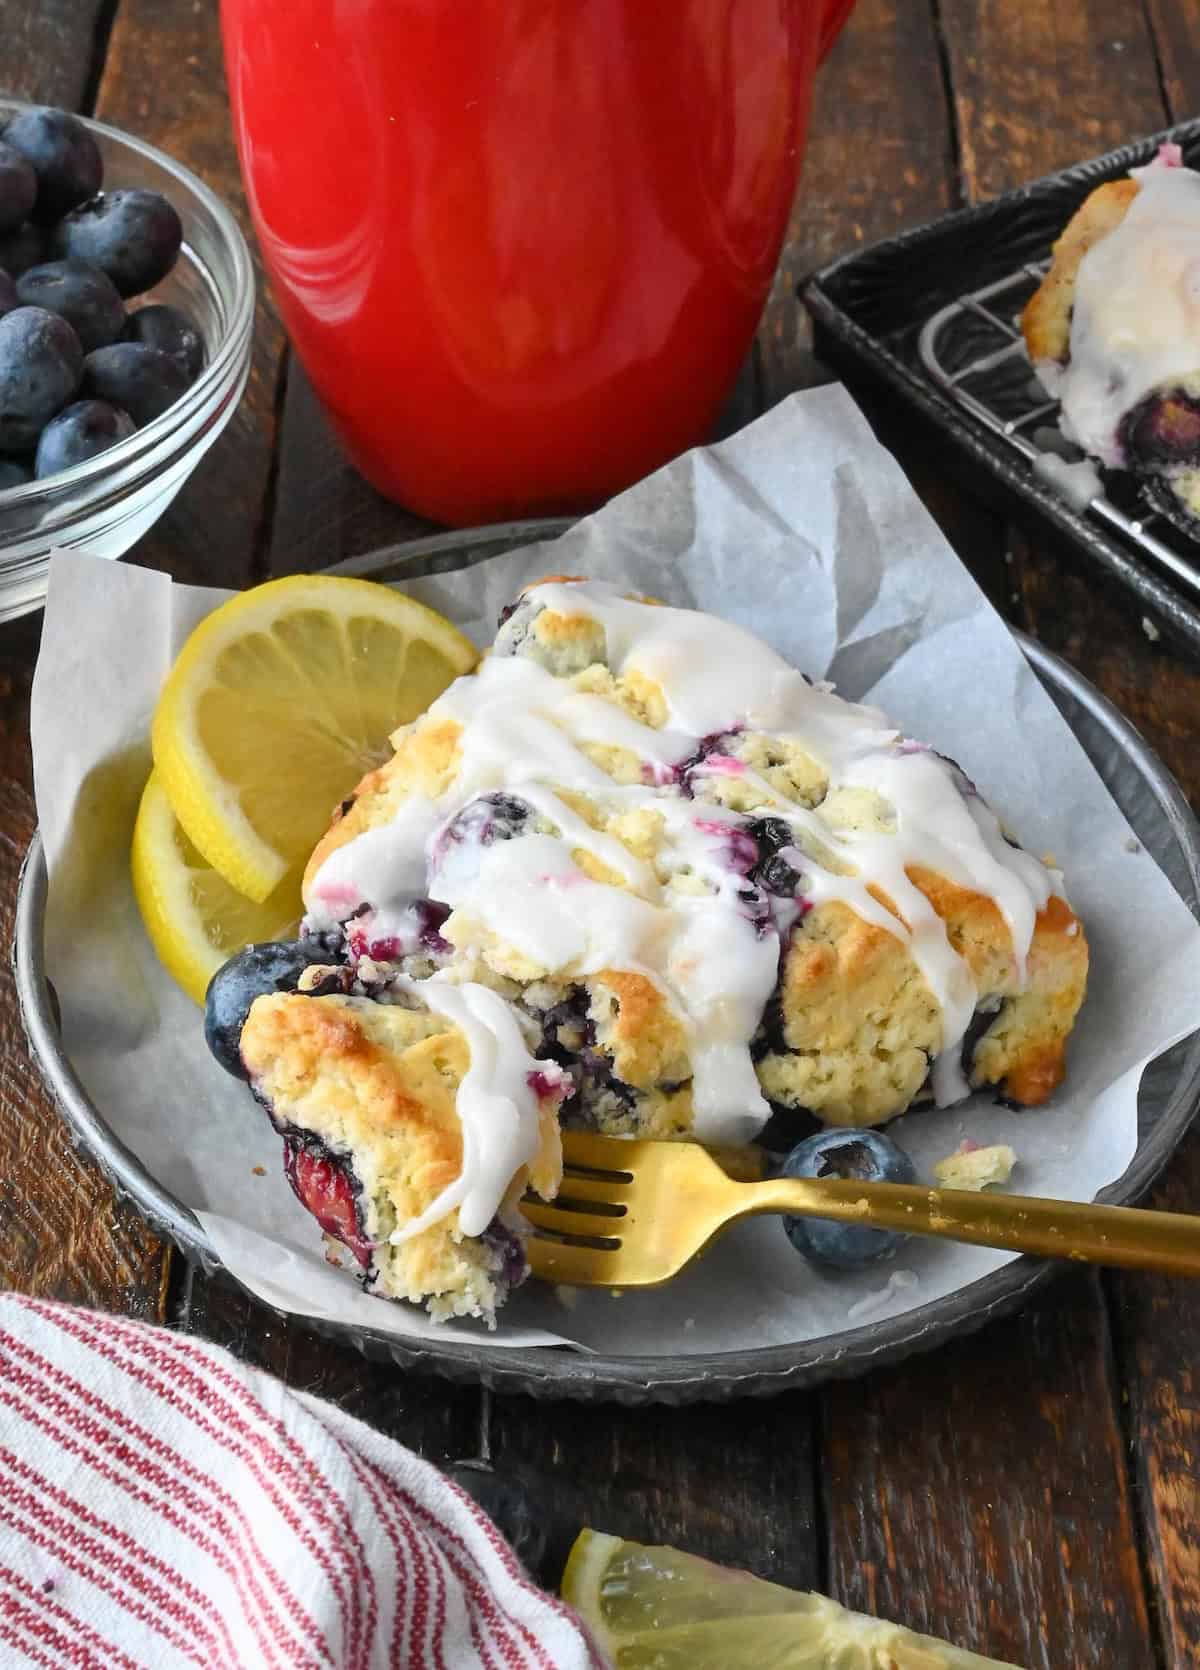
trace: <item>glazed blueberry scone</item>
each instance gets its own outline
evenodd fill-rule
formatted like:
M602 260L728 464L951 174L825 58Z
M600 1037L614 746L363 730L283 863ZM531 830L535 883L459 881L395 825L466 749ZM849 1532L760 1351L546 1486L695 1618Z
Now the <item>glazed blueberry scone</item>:
M610 1132L743 1144L761 1132L774 1108L804 1110L826 1123L872 1125L894 1117L928 1094L944 1105L985 1084L1024 1104L1042 1103L1063 1077L1066 1041L1085 993L1088 944L1055 873L1015 845L957 765L899 734L876 709L847 702L808 681L749 633L709 616L624 597L601 583L555 580L532 586L506 614L489 657L394 737L395 757L359 785L314 853L305 877L306 928L377 994L415 978L420 990L469 983L503 999L565 1083L562 1118Z
M530 1057L512 1010L486 988L393 980L371 994L345 967L312 966L300 976L299 989L258 996L241 1028L240 1051L245 1074L284 1142L284 1171L296 1195L322 1226L334 1259L358 1269L369 1292L425 1304L435 1319L470 1315L493 1321L496 1308L527 1273L518 1201L527 1183L548 1199L556 1192L562 1169L558 1117L562 1075Z
M1067 437L1107 467L1130 470L1147 482L1157 503L1194 533L1200 529L1200 174L1184 168L1178 146L1166 145L1154 163L1096 188L1085 200L1054 247L1051 267L1024 311L1021 324L1029 356L1049 393L1062 402L1061 426Z

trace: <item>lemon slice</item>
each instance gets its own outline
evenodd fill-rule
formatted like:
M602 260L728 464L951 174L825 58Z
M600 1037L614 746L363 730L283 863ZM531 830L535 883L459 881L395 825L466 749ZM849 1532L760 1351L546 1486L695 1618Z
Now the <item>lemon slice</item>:
M443 617L379 583L329 576L294 576L255 587L214 610L189 637L164 686L154 718L152 738L156 772L184 830L206 861L235 889L256 901L265 901L288 873L301 867L331 819L333 810L364 773L387 758L389 733L420 714L455 677L471 669L477 658L473 646Z
M230 955L248 943L294 937L301 909L298 875L292 874L264 903L256 904L236 892L203 859L178 824L157 773L152 773L143 792L133 836L131 861L135 894L146 930L158 956L173 977L196 1002L202 1005L210 977Z
M580 1613L617 1670L1014 1670L995 1661L846 1609L824 1596L794 1591L665 1547L649 1547L584 1529L571 1550L562 1582L562 1597Z

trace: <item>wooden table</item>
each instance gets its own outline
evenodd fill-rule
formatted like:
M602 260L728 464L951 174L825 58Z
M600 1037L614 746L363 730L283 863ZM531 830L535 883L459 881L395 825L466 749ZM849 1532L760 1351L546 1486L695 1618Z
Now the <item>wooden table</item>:
M1187 1665L1200 1662L1200 1386L1192 1366L1200 1329L1200 1288L1147 1276L1064 1275L1026 1313L934 1355L858 1382L757 1402L671 1412L540 1404L463 1389L362 1361L184 1267L72 1148L24 1050L11 979L0 973L0 1281L25 1290L158 1320L212 1338L295 1385L331 1398L437 1461L487 1454L569 1518L644 1540L670 1542L1033 1667ZM1200 8L1188 0L863 0L821 77L804 180L777 282L729 423L827 376L813 359L794 285L807 270L841 252L1195 113L1200 96ZM299 367L291 360L264 286L250 387L234 422L133 558L188 580L240 585L281 571L314 567L424 531L425 525L375 496L338 459ZM0 0L5 91L90 112L166 148L242 209L220 60L216 0ZM1142 730L1195 799L1200 793L1200 669L1145 633L1137 606L965 496L905 440L903 414L872 412L961 555L1009 619L1079 666ZM0 909L10 921L18 867L34 823L26 713L40 620L0 627ZM1179 1153L1152 1203L1193 1209L1200 1195L1200 1134Z

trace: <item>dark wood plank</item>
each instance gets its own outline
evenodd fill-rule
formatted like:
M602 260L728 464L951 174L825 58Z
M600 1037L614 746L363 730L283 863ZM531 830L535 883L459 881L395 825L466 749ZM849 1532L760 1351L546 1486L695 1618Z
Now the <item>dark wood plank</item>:
M636 1409L534 1403L522 1397L495 1398L491 1423L491 1457L497 1471L524 1484L551 1525L556 1542L550 1560L560 1564L570 1538L584 1525L644 1542L669 1544L799 1589L820 1587L823 1579L814 1468L813 1397L800 1392L761 1403Z
M945 212L955 202L947 119L929 0L860 0L819 74L803 170L780 263L758 335L765 407L795 389L830 379L812 358L809 318L796 299L796 286L805 275L838 255Z
M1200 1548L1195 1531L1200 1512L1200 1487L1195 1460L1200 1452L1200 1385L1195 1374L1194 1342L1200 1335L1200 1292L1194 1283L1160 1277L1124 1275L1112 1283L1120 1351L1128 1389L1130 1434L1138 1492L1147 1526L1146 1558L1155 1593L1165 1662L1174 1670L1195 1665L1200 1637ZM1200 1132L1193 1132L1146 1203L1163 1210L1195 1212L1200 1195Z
M1152 26L1164 98L1173 121L1183 121L1194 117L1200 80L1200 11L1192 4L1179 4L1174 0L1145 0L1145 9Z
M989 197L1164 125L1154 46L1141 8L1120 0L1074 0L1068 5L1013 5L1001 0L942 0L941 15L944 43L950 69L964 191L970 201Z
M143 138L193 169L233 209L246 233L250 232L232 133L221 53L217 0L123 0L116 14L97 98L96 115ZM265 538L275 437L275 416L284 338L258 268L259 291L250 382L237 413L167 512L131 554L131 560L168 571L181 580L228 585L244 584L258 572L257 552Z
M230 1349L239 1359L278 1377L293 1388L331 1401L438 1464L478 1456L480 1443L480 1394L476 1389L455 1387L431 1377L403 1373L392 1364L368 1360L355 1351L323 1339L298 1321L280 1319L224 1282L208 1280L197 1268L184 1268L173 1290L169 1319L184 1330Z
M165 1273L162 1247L130 1207L118 1203L103 1176L71 1146L66 1127L47 1094L26 1047L8 958L0 966L0 1286L154 1319L161 1314ZM24 788L0 780L0 938L6 946L12 943L15 893L21 862L34 826L33 803Z
M346 461L301 364L292 358L283 405L278 491L271 534L268 570L272 575L324 569L341 560L434 531L435 525L389 502L374 490Z
M1153 1663L1120 1431L1115 1420L1095 1421L1092 1411L1112 1409L1117 1390L1108 1354L1096 1348L1096 1320L1104 1311L1094 1275L1063 1278L1023 1316L868 1381L840 1386L826 1399L832 1581L839 1599L1035 1670L1091 1665L1147 1666Z
M103 57L114 0L5 0L2 19L3 53L0 87L6 95L75 110L87 110L95 73Z

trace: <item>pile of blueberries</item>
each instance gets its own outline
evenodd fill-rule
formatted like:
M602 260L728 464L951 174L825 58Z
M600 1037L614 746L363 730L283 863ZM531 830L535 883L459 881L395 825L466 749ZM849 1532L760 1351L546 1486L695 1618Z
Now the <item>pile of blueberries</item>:
M103 163L95 139L79 118L58 109L33 108L15 115L0 134L0 492L55 474L96 456L160 415L180 397L201 371L204 354L200 332L179 308L154 303L127 314L125 301L156 286L174 266L183 239L179 214L161 194L143 189L102 190Z

